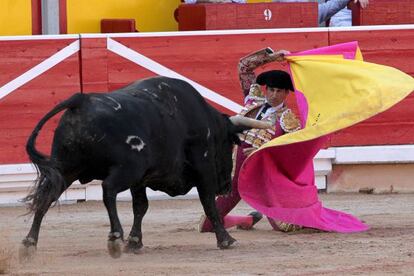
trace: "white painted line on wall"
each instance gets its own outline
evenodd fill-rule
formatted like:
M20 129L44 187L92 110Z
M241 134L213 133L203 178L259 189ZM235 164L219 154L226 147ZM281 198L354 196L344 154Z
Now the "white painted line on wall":
M401 25L380 25L360 26L340 27L330 27L326 29L333 32L344 31L376 31L397 30L414 30L414 24L403 24Z
M60 39L58 40L67 39L80 39L80 35L79 34L73 35L75 34L68 34L64 35L32 35L12 36L0 36L0 41L17 41L26 40L24 41L31 40L46 40L55 39L53 40Z
M37 65L32 68L13 80L9 82L0 88L0 99L1 99L20 87L37 77L64 60L73 54L79 51L80 47L79 39L72 43L51 56Z
M93 38L116 37L162 37L169 36L167 37L186 36L200 36L223 35L239 35L260 34L293 33L301 33L326 32L328 28L314 27L309 28L285 28L263 29L246 29L224 30L208 30L186 31L180 31L158 32L134 32L122 33L100 34L88 33L90 34L81 34L81 38Z
M228 109L237 113L241 112L242 106L205 87L178 73L166 67L131 49L112 39L108 37L107 40L107 48L111 51L159 75L183 80L189 83L204 97Z
M333 160L333 164L389 164L414 163L414 145L391 145L387 146L384 145L380 146L366 146L344 147L331 148L335 150L335 157Z

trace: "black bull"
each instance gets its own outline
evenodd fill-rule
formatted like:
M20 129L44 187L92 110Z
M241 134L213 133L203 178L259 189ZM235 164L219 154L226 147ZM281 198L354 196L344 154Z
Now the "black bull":
M213 224L219 248L227 248L235 241L224 228L215 205L215 196L229 191L231 187L232 153L233 144L239 142L237 134L246 129L253 127L269 127L263 123L259 126L244 123L233 123L232 119L211 107L193 87L184 81L162 77L155 77L136 82L124 88L108 93L77 94L59 104L42 118L29 138L26 148L31 161L37 166L39 176L31 192L25 199L34 215L33 223L20 251L22 258L29 257L36 247L42 219L49 208L72 183L77 180L84 184L94 179L102 180L103 200L110 219L110 231L108 239L108 250L112 257L120 257L124 234L117 214L116 199L118 193L130 189L132 195L134 222L124 249L127 252L137 252L142 246L141 222L148 208L146 187L165 192L171 196L186 194L193 187L197 188L204 211ZM52 117L65 109L65 111L55 131L50 158L35 149L35 141L43 125Z

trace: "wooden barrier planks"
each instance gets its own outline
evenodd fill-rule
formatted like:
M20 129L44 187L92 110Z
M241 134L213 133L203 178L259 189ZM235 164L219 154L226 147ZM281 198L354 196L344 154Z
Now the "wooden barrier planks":
M414 42L414 28L403 28L379 29L374 27L369 29L358 28L349 30L329 29L312 29L202 32L162 34L100 35L81 35L81 53L74 54L0 100L0 164L28 162L24 148L28 136L39 119L57 103L78 91L91 92L110 91L126 85L138 79L156 75L145 63L137 64L108 49L107 41L112 40L164 67L169 69L238 104L242 105L242 97L237 74L237 64L240 57L260 48L270 46L274 49L286 49L293 52L355 40L358 40L366 61L393 66L414 76ZM383 113L357 125L333 134L328 146L414 144L414 135L412 119L414 115L414 95L410 95L400 103ZM39 39L0 39L0 88L72 43L75 39L60 39L47 38ZM55 117L42 133L38 145L42 151L49 152L50 138L58 117ZM285 64L273 63L257 70L286 69ZM217 109L230 114L235 113L222 105L211 102ZM294 98L292 94L288 101L294 105Z
M240 4L196 4L192 5L186 4L180 5L178 11L179 31L200 30L216 30L239 29L285 28L318 27L318 8L317 3L254 3L242 5Z
M97 37L81 37L81 56L82 54L81 63L81 84L83 92L108 92L108 60L107 39L105 36Z
M25 146L28 136L42 116L59 102L76 92L80 92L79 65L79 55L76 53L54 66L41 75L34 78L0 99L0 147L1 151L0 158L0 164L29 162L25 150ZM35 66L52 56L75 41L74 39L43 40L20 40L7 42L0 40L0 89ZM51 139L58 117L55 117L47 124L39 137L37 145L40 150L46 153L50 151Z
M253 51L269 46L275 49L288 49L292 51L298 51L306 49L327 46L328 33L324 31L315 31L307 33L293 32L234 34L230 35L204 35L200 33L190 36L150 37L114 37L113 39L160 64L240 104L242 103L242 96L237 71L237 65L240 58ZM140 77L147 77L155 74L150 71L114 54L109 54L108 67L109 81L108 85L112 88L117 88L123 86ZM258 72L274 68L287 69L285 64L273 63L257 70ZM230 112L219 106L215 106L223 111ZM301 44L296 43L301 40Z
M413 64L408 61L413 53L412 42L414 33L413 29L399 30L382 30L335 31L325 32L294 32L231 34L224 34L211 32L206 35L198 32L190 35L154 36L115 36L111 38L142 55L220 94L237 103L242 105L242 98L238 81L236 66L240 57L252 51L269 45L275 49L285 48L293 52L302 50L351 41L358 40L361 48L367 61L393 66L410 74L414 71ZM411 119L414 114L412 95L386 112L355 126L334 134L327 146L401 144L407 144L414 143L411 127ZM122 87L137 79L157 75L144 66L138 65L110 51L107 55L107 89L112 90ZM274 63L257 70L280 69L286 69L282 64ZM217 109L229 113L233 113L220 105L211 102ZM95 61L91 59L91 69L101 65L92 65ZM288 102L294 105L294 97L290 97Z

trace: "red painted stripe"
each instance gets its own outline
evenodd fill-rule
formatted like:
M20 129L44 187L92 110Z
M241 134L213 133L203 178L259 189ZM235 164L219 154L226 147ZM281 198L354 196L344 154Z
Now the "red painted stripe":
M67 1L65 0L59 0L59 26L60 34L67 34Z
M32 14L32 34L35 35L42 34L42 29L41 10L41 0L31 0Z

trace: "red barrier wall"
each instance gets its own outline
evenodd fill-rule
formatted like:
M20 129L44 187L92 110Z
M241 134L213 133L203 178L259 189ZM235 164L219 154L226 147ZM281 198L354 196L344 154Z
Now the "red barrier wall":
M318 4L313 2L308 3L252 3L248 5L226 4L198 4L192 5L184 4L179 6L178 13L179 31L197 30L217 30L240 29L284 28L289 28L318 27Z
M243 100L237 73L237 65L240 58L253 50L266 47L270 45L275 49L285 48L294 51L327 45L328 32L315 32L313 33L273 33L237 35L182 36L168 37L145 37L113 38L117 41L167 67L188 78L196 81L202 85L225 96L230 99L241 104ZM110 90L123 86L138 78L155 75L146 69L130 62L119 56L112 53L108 55L108 85ZM262 70L277 67L285 70L280 64L275 63L261 69ZM223 107L217 106L220 110L226 111ZM299 46L296 41L303 41Z
M107 57L109 53L107 49L107 40L105 36L101 38L92 39L86 38L82 38L81 49L81 53L82 57L81 64L81 73L82 81L81 83L83 92L96 92L100 91L105 92L109 91L108 88L108 61Z
M107 48L107 42L112 41L161 65L241 105L242 97L237 74L237 64L240 57L259 48L270 46L274 49L288 49L292 52L355 40L359 42L366 61L393 66L414 76L414 28L403 30L382 30L378 29L345 31L331 31L327 29L265 30L229 32L204 32L164 34L135 34L127 36L111 35L82 35L80 52L72 54L44 73L23 85L4 97L1 97L1 92L5 85L40 63L66 48L77 39L73 38L16 40L0 40L0 163L4 164L28 162L24 148L28 136L41 117L57 103L78 91L89 92L104 92L119 88L138 79L155 75L144 62L139 65ZM389 110L362 123L334 134L327 146L398 144L414 144L414 107L414 94L410 96ZM59 117L55 117L42 133L37 145L43 151L48 152L51 144L51 134ZM284 65L274 63L258 70L267 70L272 68L285 69ZM227 113L233 112L213 102L214 106ZM294 103L293 94L289 100Z
M76 53L27 83L0 99L0 164L29 162L25 150L25 144L29 135L41 117L58 103L75 92L80 91L79 67L79 55ZM0 89L32 68L75 41L75 39L65 39L15 40L0 41ZM45 127L38 139L37 145L40 150L48 153L50 149L51 139L58 117L54 117Z

